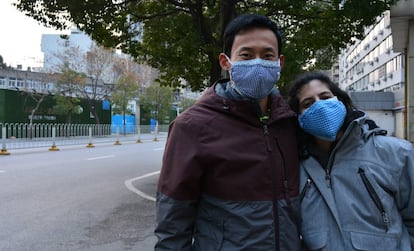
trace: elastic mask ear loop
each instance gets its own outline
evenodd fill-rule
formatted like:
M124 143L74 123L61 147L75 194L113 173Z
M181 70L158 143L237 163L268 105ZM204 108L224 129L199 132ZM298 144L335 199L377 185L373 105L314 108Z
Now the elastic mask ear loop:
M229 70L230 84L233 89L240 95L241 95L241 94L237 88L233 80L232 81L231 70ZM225 54L224 55L230 64L230 65L234 65L233 64L229 57Z
M233 64L229 57L225 54L224 55L229 63L232 65L233 65Z

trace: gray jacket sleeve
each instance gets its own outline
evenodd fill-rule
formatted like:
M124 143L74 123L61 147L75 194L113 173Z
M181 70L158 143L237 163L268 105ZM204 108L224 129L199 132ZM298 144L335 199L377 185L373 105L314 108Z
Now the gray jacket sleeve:
M155 235L157 236L158 240L155 246L155 251L165 251L169 250L192 251L192 241L195 217L196 215L196 201L177 201L161 193L157 193L156 212L156 220Z
M398 192L397 191L396 200L397 206L400 212L401 217L410 235L411 247L414 251L414 150L412 144L409 142L404 142L402 147L403 151L401 155L399 155L400 159L403 163L403 168L400 176Z

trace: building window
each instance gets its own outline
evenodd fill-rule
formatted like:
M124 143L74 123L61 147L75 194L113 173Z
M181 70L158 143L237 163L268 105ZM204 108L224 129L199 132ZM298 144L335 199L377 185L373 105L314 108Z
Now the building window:
M17 87L24 87L24 83L23 79L17 79L16 84Z
M9 78L9 86L12 87L17 87L16 81L17 83L16 78Z
M6 87L6 79L4 77L0 77L0 87Z

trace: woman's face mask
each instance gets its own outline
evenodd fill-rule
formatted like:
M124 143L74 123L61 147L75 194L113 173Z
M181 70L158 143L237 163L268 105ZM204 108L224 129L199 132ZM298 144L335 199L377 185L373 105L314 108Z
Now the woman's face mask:
M259 58L248 60L244 60L233 62L226 56L231 65L230 72L230 78L232 86L239 94L245 97L253 99L262 99L269 95L275 85L280 77L281 66L280 65L280 60L276 61L264 60Z
M331 97L333 98L323 100L319 100L314 103L307 109L298 117L300 127L306 132L318 138L331 142L335 141L337 133L342 126L344 122L346 114L346 109L344 104L335 97Z

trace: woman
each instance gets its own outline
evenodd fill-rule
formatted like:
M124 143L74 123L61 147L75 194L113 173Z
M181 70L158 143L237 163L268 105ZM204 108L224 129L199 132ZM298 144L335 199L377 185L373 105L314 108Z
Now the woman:
M289 93L289 104L298 115L298 119L302 132L301 191L302 235L304 243L309 250L333 250L337 251L364 250L377 251L414 250L414 152L411 143L394 137L386 136L386 132L377 127L374 122L367 119L367 115L354 107L348 94L340 89L323 73L306 73L295 80Z

